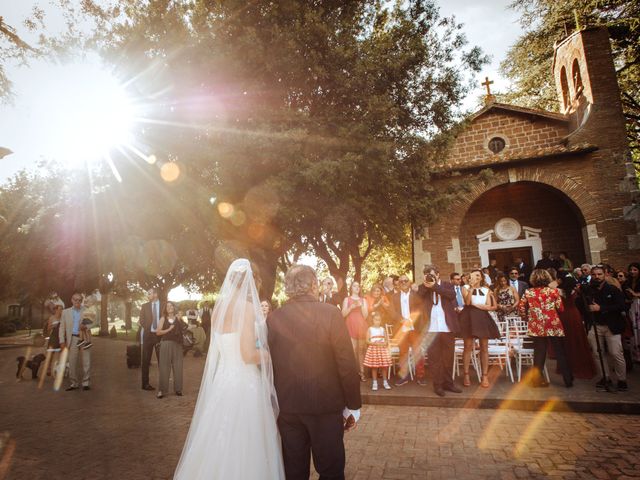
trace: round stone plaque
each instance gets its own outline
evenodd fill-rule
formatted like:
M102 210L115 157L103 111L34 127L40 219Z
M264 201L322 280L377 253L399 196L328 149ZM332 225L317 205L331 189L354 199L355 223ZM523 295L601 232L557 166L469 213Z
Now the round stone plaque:
M503 218L496 223L495 228L495 233L499 240L505 241L516 240L520 236L521 232L521 226L518 221L512 218Z

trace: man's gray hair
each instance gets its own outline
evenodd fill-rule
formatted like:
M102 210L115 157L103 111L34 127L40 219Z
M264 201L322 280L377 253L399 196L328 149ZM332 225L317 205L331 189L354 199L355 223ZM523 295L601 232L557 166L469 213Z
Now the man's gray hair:
M587 269L591 270L592 269L592 265L588 263L585 263L581 265L581 268Z
M303 295L312 294L314 287L317 287L317 277L315 271L310 266L304 265L293 265L286 273L284 281L285 285L285 292L288 297L291 298Z
M433 271L437 274L439 274L439 269L436 265L432 264L428 264L424 266L423 271L424 274L427 274Z

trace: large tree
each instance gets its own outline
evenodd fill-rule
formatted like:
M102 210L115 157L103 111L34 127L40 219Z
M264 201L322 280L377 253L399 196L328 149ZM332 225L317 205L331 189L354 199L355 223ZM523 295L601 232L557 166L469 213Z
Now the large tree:
M543 0L516 0L510 5L521 13L521 24L525 32L509 51L502 65L503 72L514 84L513 90L501 98L527 106L557 111L558 105L555 88L550 75L554 41L560 40L578 28L592 26L606 26L609 32L627 126L628 136L635 162L640 161L640 21L640 3L633 0L567 0L563 1Z

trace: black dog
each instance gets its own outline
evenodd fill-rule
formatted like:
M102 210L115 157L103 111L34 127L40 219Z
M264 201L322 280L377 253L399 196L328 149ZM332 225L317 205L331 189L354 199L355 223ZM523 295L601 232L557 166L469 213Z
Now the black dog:
M17 357L18 367L16 375L16 378L21 378L21 372L24 366L32 370L32 379L38 379L38 371L42 363L46 359L45 355L41 354L36 354L32 359L25 362L25 357L23 356Z

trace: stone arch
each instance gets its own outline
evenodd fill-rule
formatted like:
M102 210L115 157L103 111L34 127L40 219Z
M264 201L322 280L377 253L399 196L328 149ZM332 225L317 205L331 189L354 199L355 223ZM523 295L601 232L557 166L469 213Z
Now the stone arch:
M594 197L587 191L586 187L574 179L563 173L550 172L544 168L528 168L510 169L509 171L497 172L486 181L477 181L472 184L469 192L456 201L455 207L466 212L475 201L482 195L493 188L504 184L518 182L531 182L541 184L560 191L573 203L587 224L592 224L600 220L600 215L596 207L597 203ZM459 224L455 229L458 230Z

